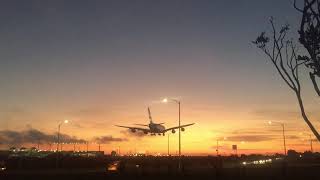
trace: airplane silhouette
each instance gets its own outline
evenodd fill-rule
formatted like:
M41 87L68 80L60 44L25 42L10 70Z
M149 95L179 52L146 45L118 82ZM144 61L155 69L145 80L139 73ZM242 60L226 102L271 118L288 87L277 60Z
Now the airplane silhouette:
M135 127L123 126L119 125L115 125L115 126L125 128L127 128L131 130L131 132L135 133L137 131L141 131L145 133L146 134L150 133L152 135L156 135L156 134L164 136L166 132L171 131L174 133L177 131L175 130L181 128L181 131L185 131L185 127L190 126L195 124L193 123L184 125L173 127L166 129L165 126L162 125L165 123L155 123L153 122L149 106L148 109L149 119L150 123L148 124L135 124L133 125L144 126L149 127L147 128Z

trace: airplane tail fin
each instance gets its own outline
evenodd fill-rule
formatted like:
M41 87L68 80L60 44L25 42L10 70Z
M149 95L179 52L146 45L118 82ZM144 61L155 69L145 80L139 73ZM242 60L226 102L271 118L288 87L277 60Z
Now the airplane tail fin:
M151 114L150 109L148 106L148 111L150 123L153 123Z

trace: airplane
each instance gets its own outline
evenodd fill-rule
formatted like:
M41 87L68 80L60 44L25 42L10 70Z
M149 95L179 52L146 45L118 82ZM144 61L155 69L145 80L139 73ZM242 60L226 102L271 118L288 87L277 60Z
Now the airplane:
M145 134L151 133L149 134L153 135L157 135L156 134L164 136L166 132L170 131L173 133L177 132L176 131L176 129L181 129L181 131L185 131L185 127L190 126L196 124L194 123L173 127L166 129L165 126L162 125L165 123L155 123L153 122L149 106L148 109L149 119L150 123L148 125L146 124L133 124L136 125L141 126L145 126L149 128L134 127L124 126L119 125L115 125L115 126L125 128L127 128L131 130L131 132L135 133L137 131L141 131Z

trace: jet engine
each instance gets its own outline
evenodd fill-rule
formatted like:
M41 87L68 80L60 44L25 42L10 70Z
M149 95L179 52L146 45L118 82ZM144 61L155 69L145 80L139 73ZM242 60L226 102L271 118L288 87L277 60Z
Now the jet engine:
M131 132L134 133L137 131L135 129L131 129Z
M175 133L176 132L173 128L172 131L172 133Z
M148 134L148 131L144 131L144 134Z
M181 128L181 131L185 131L185 129L183 128Z

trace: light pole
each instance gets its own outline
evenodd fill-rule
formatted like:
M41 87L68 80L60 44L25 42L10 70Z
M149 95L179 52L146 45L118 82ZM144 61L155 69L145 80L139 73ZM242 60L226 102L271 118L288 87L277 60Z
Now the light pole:
M216 153L218 158L219 152L219 148L218 150L219 146L219 140L217 138L216 145Z
M308 133L300 133L300 135L303 135L304 134L309 136L310 146L310 151L313 152L313 148L312 135Z
M218 157L219 154L219 138L217 138L216 143L216 153ZM224 137L223 140L226 140L228 138Z
M89 143L90 142L86 141L86 149L87 157L89 157Z
M66 124L70 122L67 120L62 121L64 122L59 123L58 128L58 136L57 134L58 138L57 151L58 152L59 151L60 141L60 131L62 124Z
M313 135L309 134L310 142L310 149L313 154L313 147L312 140L312 136Z
M169 157L170 155L169 144L170 134L168 132L168 136L167 149L167 153Z
M168 99L166 98L161 101L165 103L166 103L170 100L178 104L178 111L179 109L178 113L179 113L178 117L179 133L179 168L180 170L181 160L181 127L180 129L181 121L181 102L179 100L173 99Z
M56 168L60 167L59 166L59 152L60 138L60 131L62 124L66 124L70 121L67 120L64 120L64 121L58 124L58 135L57 133L58 139L57 147L56 162Z
M283 140L284 150L284 155L286 156L287 155L286 146L285 131L285 124L280 122L269 121L268 123L271 125L273 124L271 123L280 124L282 127Z

